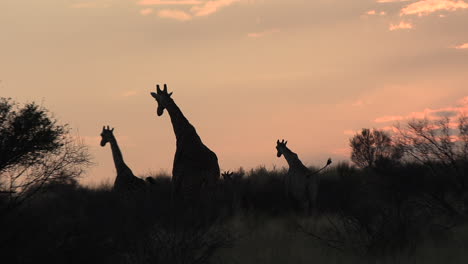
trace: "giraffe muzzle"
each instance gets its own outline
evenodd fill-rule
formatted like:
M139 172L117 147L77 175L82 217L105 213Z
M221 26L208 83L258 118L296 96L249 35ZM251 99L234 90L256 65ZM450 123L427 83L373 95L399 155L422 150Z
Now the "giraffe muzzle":
M160 116L163 114L164 110L164 108L162 107L158 107L157 110L157 115Z

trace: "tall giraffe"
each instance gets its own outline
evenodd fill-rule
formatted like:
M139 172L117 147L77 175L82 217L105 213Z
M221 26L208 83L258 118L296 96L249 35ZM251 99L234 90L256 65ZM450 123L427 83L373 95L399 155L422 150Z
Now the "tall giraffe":
M204 145L200 137L171 97L172 93L167 93L167 86L165 83L162 91L158 84L156 93L151 92L152 97L154 97L158 104L157 111L157 115L161 116L166 108L168 111L176 138L176 151L172 170L173 192L187 202L191 199L196 199L195 201L200 198L202 188L213 188L216 184L220 177L220 170L216 154Z
M116 168L117 174L114 184L113 189L118 192L124 192L137 190L145 185L145 181L135 176L129 167L125 163L121 152L116 139L113 134L114 128L110 129L108 125L106 129L104 125L101 135L101 141L100 145L103 147L109 142L111 147L114 163Z
M285 188L286 196L291 199L303 209L307 210L309 212L315 208L316 204L319 183L317 173L324 169L331 164L331 159L328 159L327 164L319 170L315 172L311 172L300 160L297 154L291 151L286 145L287 141L282 140L281 142L277 139L277 157L280 158L283 154L289 166L289 169L285 179Z

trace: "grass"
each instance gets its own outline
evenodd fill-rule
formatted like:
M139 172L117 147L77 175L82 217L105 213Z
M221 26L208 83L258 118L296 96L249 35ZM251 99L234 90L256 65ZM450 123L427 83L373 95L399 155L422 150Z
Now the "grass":
M433 181L434 175L428 175L426 170L411 165L379 171L358 170L346 164L340 164L321 174L321 181L316 214L308 217L296 210L284 195L283 184L284 170L268 170L261 167L247 172L240 170L234 173L231 181L220 181L214 200L209 206L182 210L174 208L171 202L171 183L167 175L153 175L154 181L146 191L125 200L113 192L108 184L91 188L67 184L50 184L33 199L14 211L0 214L0 255L3 263L194 263L358 263L463 263L467 261L468 227L463 214L454 216L447 206L462 213L463 204L454 191L444 185L444 189L437 188L443 175Z

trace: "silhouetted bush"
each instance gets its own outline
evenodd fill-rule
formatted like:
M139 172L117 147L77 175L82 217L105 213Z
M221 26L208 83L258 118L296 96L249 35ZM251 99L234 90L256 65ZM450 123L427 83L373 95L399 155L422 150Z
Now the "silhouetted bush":
M340 163L319 173L319 190L316 210L312 216L307 216L292 204L285 196L284 181L288 171L260 167L247 171L240 169L219 181L212 193L192 204L179 203L173 196L171 180L168 175L148 175L146 189L128 197L120 197L108 187L104 186L95 189L82 187L73 181L48 181L35 196L12 213L2 218L0 228L0 255L9 263L26 263L42 261L76 263L89 262L110 263L211 263L218 250L236 245L238 238L252 234L270 221L284 222L282 231L292 235L302 234L318 244L345 252L375 257L391 256L397 252L411 253L428 241L446 241L453 233L454 228L463 227L467 219L465 202L458 175L466 172L467 164L463 156L459 154L453 163L439 160L389 159L375 159L372 166L361 168L345 163ZM244 233L239 235L232 226L240 219L245 222Z
M50 114L48 110L33 103L20 106L10 99L0 98L0 200L0 213L5 213L15 208L41 190L44 185L50 183L61 183L76 184L76 179L80 177L90 162L90 158L85 146L72 140L69 134L69 130L66 125L60 125Z

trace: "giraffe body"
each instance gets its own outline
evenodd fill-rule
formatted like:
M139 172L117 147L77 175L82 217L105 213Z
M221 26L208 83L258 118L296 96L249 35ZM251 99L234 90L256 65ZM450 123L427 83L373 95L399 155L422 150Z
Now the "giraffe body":
M185 200L200 199L201 191L204 188L214 188L220 176L220 171L216 154L203 144L201 139L194 128L183 114L179 108L171 97L172 93L168 94L166 84L162 92L157 85L157 93L151 93L158 103L157 113L159 117L163 114L164 108L168 111L176 138L176 151L174 159L172 174L173 188L173 193L180 196Z
M279 157L284 156L289 166L288 172L285 178L285 192L287 197L294 202L294 204L302 210L309 212L315 208L318 189L318 177L316 174L312 174L310 170L300 161L297 154L291 151L286 145L287 142L279 142L279 139L277 142L277 156Z

